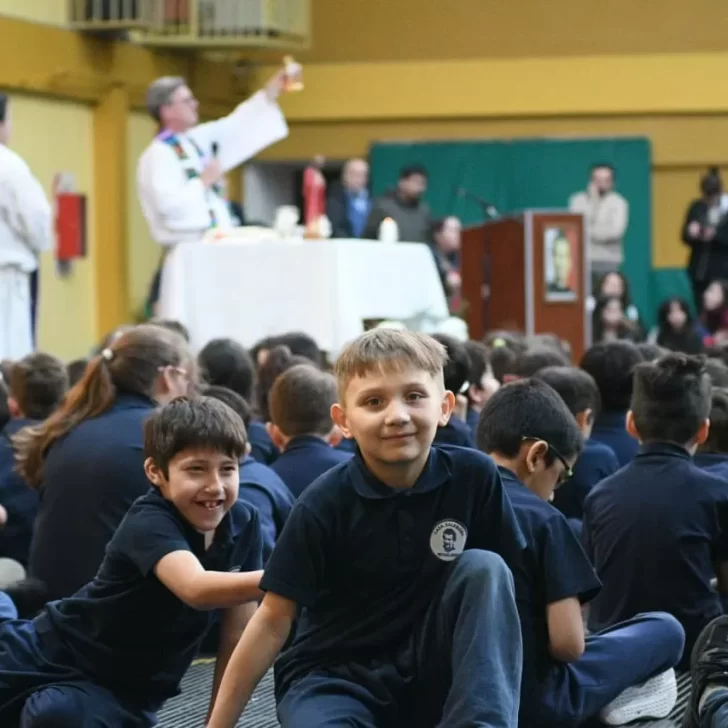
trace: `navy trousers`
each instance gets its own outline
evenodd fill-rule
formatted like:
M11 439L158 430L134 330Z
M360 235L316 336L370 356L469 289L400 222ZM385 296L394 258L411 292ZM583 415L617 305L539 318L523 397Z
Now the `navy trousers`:
M494 553L469 549L448 566L439 596L427 609L406 644L381 658L314 671L292 685L279 701L278 712L283 728L342 728L355 725L359 728L471 728L515 725L518 711L522 662L521 630L515 600L513 578L504 561Z
M675 618L666 613L647 613L587 637L585 653L578 661L566 664L555 663L538 690L538 696L523 695L520 724L532 728L565 728L578 725L595 715L625 690L675 666L682 655L685 638L683 628Z
M728 728L728 688L717 690L710 694L703 705L703 709L700 715L700 728Z
M138 696L119 694L94 683L73 667L73 658L62 645L37 632L32 621L7 621L0 625L0 726L27 728L150 728L156 724L155 713L159 706L143 704Z

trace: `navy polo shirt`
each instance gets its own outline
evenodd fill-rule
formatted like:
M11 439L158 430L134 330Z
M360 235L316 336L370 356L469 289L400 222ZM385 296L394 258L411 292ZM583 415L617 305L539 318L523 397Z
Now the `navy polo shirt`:
M588 558L564 516L522 484L512 472L500 467L501 476L527 544L520 566L513 569L523 640L523 666L521 722L531 709L534 716L538 715L541 703L538 697L545 687L544 682L548 674L558 663L550 656L547 605L569 598L577 598L582 604L590 601L599 591L601 584Z
M434 445L450 445L464 447L474 448L475 446L471 429L468 423L453 415L444 427L438 427L436 433L434 441Z
M342 438L341 440L335 448L338 451L346 452L352 454L356 453L357 446L356 441L352 438Z
M201 641L214 618L215 610L202 611L188 606L164 586L155 575L154 568L163 557L175 551L191 551L209 571L252 571L262 568L262 545L259 521L255 510L238 500L218 526L211 546L205 551L204 539L158 491L153 488L135 502L115 533L96 577L74 596L49 604L35 622L37 632L50 640L59 639L71 656L72 665L97 683L114 690L141 694L148 699L166 700L176 694L181 680L195 656Z
M37 424L36 420L22 419L12 419L0 433L0 504L6 509L8 516L7 522L0 530L0 557L13 559L27 567L34 524L38 507L38 491L30 488L15 469L15 462L11 439L17 432L25 427Z
M573 468L573 476L555 491L553 505L568 518L583 519L583 504L584 500L592 488L602 480L617 471L620 466L616 456L609 446L592 439L588 439Z
M493 460L477 450L449 447L433 448L422 474L411 489L392 489L377 479L367 468L360 454L328 471L305 490L297 502L267 564L261 587L298 603L302 607L293 644L279 658L276 669L279 697L296 678L319 666L355 662L378 655L389 655L406 645L418 620L441 590L446 568L465 548L496 551L511 565L519 560L525 543Z
M714 475L728 480L728 454L706 453L697 452L694 456L694 461L697 466Z
M248 438L251 448L251 456L257 461L263 464L268 465L272 464L278 456L278 451L271 439L265 427L264 423L254 420L248 424L247 431Z
M719 595L712 589L710 583L715 574L713 563L728 560L728 538L726 530L726 511L728 507L728 489L723 481L697 467L687 451L680 447L665 443L644 444L634 461L597 485L586 498L584 508L583 542L603 584L603 589L591 605L589 624L593 630L601 629L644 612L666 611L674 615L685 627L687 638L685 655L690 655L690 645L704 624L722 613Z
M286 485L281 479L271 468L260 463L249 456L241 462L239 473L240 485L239 498L252 505L257 509L260 520L263 539L263 547L264 561L266 561L272 551L278 536L282 530L293 506L295 499Z
M277 459L272 468L286 484L295 497L299 497L304 490L317 478L331 468L351 458L351 453L332 448L327 442L316 436L301 436L290 439L284 451Z
M85 420L52 445L46 456L40 493L40 499L29 563L30 575L45 583L52 599L69 596L93 579L103 559L106 547L119 524L136 498L146 493L150 486L144 472L143 423L156 406L152 400L141 395L120 393L110 409L96 418Z
M633 460L639 450L639 442L626 431L626 412L603 412L596 418L591 435L591 439L602 443L612 449L621 467Z

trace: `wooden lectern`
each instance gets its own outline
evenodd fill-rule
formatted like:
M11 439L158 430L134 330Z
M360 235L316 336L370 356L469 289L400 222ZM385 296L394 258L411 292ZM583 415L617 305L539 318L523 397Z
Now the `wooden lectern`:
M588 256L584 234L583 215L564 212L526 211L517 215L492 221L464 230L462 238L461 261L462 288L470 337L479 340L491 330L505 329L521 331L527 334L553 333L571 343L573 357L576 362L591 342L591 322L586 306L590 291Z

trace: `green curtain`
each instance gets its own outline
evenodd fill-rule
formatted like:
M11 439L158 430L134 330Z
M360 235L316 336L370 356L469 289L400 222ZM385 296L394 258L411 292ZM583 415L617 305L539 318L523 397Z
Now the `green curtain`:
M653 279L651 267L651 149L649 140L642 138L607 138L603 139L530 139L506 141L473 141L378 143L372 146L370 154L373 194L380 194L395 185L400 167L415 162L423 164L429 172L427 200L436 216L455 214L467 225L482 222L482 211L475 202L457 197L456 190L462 188L489 201L503 214L528 209L566 209L571 194L586 189L591 164L602 162L611 164L616 170L617 189L630 203L630 221L624 241L625 260L624 271L630 283L632 298L647 325L652 325L663 286L650 285Z

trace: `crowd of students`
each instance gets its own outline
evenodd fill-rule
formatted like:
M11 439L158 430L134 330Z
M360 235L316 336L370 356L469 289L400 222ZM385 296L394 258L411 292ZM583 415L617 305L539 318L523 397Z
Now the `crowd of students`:
M197 654L217 652L208 728L234 727L256 685L276 659L276 697L282 726L522 726L526 728L576 726L593 716L610 725L669 714L676 702L675 669L693 669L693 691L685 726L728 726L728 618L723 615L728 586L728 366L719 347L707 359L622 340L595 343L574 367L567 344L552 336L494 332L482 343L378 327L347 345L331 367L312 339L298 332L266 340L249 351L230 339L214 340L194 357L179 323L160 321L111 332L90 360L68 365L42 352L2 366L0 488L0 724L30 726L151 726Z
M728 280L714 279L702 286L696 307L698 314L696 316L687 300L678 296L671 296L663 300L658 308L656 325L650 331L646 330L638 310L631 300L627 279L622 273L612 272L605 275L599 282L591 300L593 341L598 342L622 340L637 342L645 341L656 344L665 349L690 354L699 354L712 347L728 343Z

